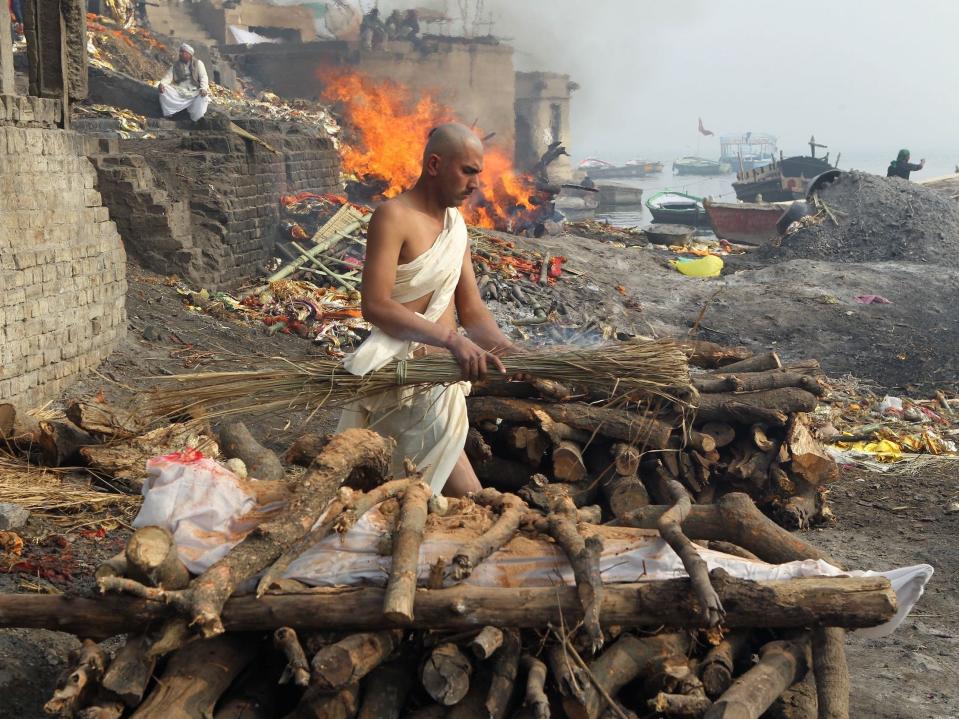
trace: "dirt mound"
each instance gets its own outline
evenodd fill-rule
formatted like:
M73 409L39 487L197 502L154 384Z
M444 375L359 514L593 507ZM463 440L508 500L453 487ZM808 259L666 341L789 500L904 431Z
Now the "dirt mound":
M959 205L938 192L909 181L857 172L847 172L820 192L819 196L832 213L838 225L827 215L822 223L808 226L783 239L780 247L766 246L756 254L765 259L818 259L837 262L900 261L918 262L933 261L943 255L955 256L959 249Z

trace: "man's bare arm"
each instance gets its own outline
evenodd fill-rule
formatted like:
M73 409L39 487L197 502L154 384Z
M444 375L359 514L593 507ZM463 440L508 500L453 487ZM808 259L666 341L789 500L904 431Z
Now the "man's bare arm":
M403 242L403 218L401 209L387 202L376 210L370 221L367 233L367 249L362 278L362 312L365 319L393 337L439 347L446 347L449 333L448 329L425 319L391 297L396 277L396 271Z

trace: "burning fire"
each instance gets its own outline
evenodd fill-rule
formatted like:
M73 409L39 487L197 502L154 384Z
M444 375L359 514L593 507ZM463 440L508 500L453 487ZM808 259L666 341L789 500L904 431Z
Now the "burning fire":
M388 185L381 194L386 197L394 197L414 184L421 171L420 151L430 129L441 123L457 120L454 112L425 93L415 100L407 87L388 81L375 81L358 73L335 71L321 73L319 78L324 86L323 96L326 101L339 104L352 137L344 138L340 151L343 170L363 181L382 180ZM467 223L482 227L512 230L516 216L531 208L528 196L534 193L532 177L516 173L510 156L498 147L486 148L483 172L480 177L480 188L462 210Z

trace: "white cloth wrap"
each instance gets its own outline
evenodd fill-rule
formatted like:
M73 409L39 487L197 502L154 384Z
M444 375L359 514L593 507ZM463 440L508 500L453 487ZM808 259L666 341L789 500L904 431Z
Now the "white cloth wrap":
M194 574L202 573L244 538L256 523L255 498L249 480L243 481L209 458L193 459L171 455L152 459L147 464L147 478L143 485L144 503L132 526L156 525L168 528L175 536L179 557ZM365 514L346 533L330 535L302 553L282 576L316 586L386 585L392 558L379 552L382 537L391 531L394 515L385 516L378 507ZM897 596L897 613L888 623L857 631L861 636L876 637L892 632L910 612L933 573L933 567L923 564L884 571L844 571L821 560L794 561L776 565L695 547L710 569L721 567L737 578L759 581L821 576L870 576L878 574L888 578ZM464 582L475 587L546 587L558 584L574 585L573 571L561 549L547 540L514 539L478 566ZM621 528L601 528L603 540L600 569L606 584L671 579L687 576L680 559L666 543L652 531ZM456 528L427 534L421 546L418 561L418 577L424 585L436 560L452 556L475 532Z
M403 476L403 458L412 459L435 495L441 492L462 452L469 426L465 398L471 386L466 381L444 386L438 385L425 392L415 392L411 387L403 387L354 402L343 409L337 432L356 427L367 428L394 439L397 445L392 458L392 470L395 476ZM429 306L419 315L432 322L437 322L451 305L469 241L465 223L457 208L448 208L443 229L430 249L409 263L397 267L395 284L391 296L396 302L405 303L430 295ZM392 361L408 359L418 344L393 337L375 326L370 336L351 354L344 359L343 366L350 373L361 376L381 368Z

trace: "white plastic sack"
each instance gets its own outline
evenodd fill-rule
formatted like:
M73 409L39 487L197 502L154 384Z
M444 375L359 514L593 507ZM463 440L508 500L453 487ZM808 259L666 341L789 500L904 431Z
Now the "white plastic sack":
M148 461L148 478L144 485L144 503L133 526L157 525L167 527L175 536L181 560L197 575L228 553L255 526L255 500L249 484L213 460L196 452L167 455ZM293 561L283 576L314 586L386 585L392 558L378 552L379 541L391 531L391 520L375 508L362 517L345 535L329 535ZM735 577L751 580L773 580L820 576L886 576L897 596L898 610L894 618L881 626L858 631L869 637L885 636L896 628L915 605L934 570L926 563L884 572L860 571L845 572L821 560L796 561L776 565L697 548L711 570L720 566ZM604 541L599 569L606 584L671 579L687 576L680 559L655 531L602 526L596 529ZM518 536L477 567L465 583L484 587L574 585L572 568L559 548L551 542ZM475 532L449 527L442 533L427 534L420 551L417 575L425 582L431 566L440 558L449 558Z

